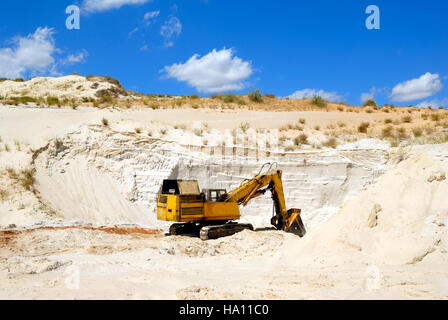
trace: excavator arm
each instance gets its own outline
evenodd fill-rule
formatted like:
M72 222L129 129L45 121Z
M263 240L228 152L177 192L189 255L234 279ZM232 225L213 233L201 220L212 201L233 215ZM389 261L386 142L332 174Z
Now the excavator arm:
M298 209L287 209L286 207L282 179L282 170L273 170L263 174L258 174L253 178L245 181L239 186L227 194L224 200L226 202L236 202L246 207L249 201L261 195L264 195L266 191L270 190L274 202L275 214L271 220L271 224L275 226L278 230L281 230L299 235L301 237L305 235L306 231L300 216L302 210Z

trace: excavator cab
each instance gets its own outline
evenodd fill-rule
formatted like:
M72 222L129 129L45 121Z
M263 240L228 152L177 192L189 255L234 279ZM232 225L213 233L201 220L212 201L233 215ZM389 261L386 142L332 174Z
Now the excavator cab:
M205 196L206 201L213 202L223 202L227 194L227 191L224 189L203 189L202 192Z

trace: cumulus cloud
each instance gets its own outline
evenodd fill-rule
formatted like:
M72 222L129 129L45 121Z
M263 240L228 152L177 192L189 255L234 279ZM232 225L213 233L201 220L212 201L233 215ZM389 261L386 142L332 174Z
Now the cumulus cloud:
M69 54L66 58L60 57L61 50L57 49L53 36L55 31L51 28L45 27L38 27L35 32L26 36L17 36L11 39L11 47L0 48L0 77L3 77L12 79L45 74L54 75L60 75L57 67L63 65L71 65L77 63L84 62L88 55L87 51L83 49L76 54Z
M125 5L133 5L144 4L153 0L84 0L83 3L82 7L88 12L100 12L109 10L114 9L118 9Z
M420 108L426 108L430 107L434 108L443 107L448 107L448 98L446 98L439 100L440 99L435 99L427 101L424 101L418 104L417 107Z
M166 66L163 71L165 72L167 78L171 78L188 83L190 86L194 87L200 92L205 92L209 93L218 92L223 92L235 90L242 90L245 86L244 81L253 74L251 63L236 56L234 56L234 50L225 48L219 51L214 50L201 58L198 54L193 55L186 63L174 64L170 66Z
M165 46L170 47L174 45L174 44L172 40L173 38L180 35L182 31L182 25L180 21L177 17L172 17L164 23L161 27L160 33L165 39Z
M43 73L53 68L55 61L54 54L57 50L53 37L54 31L52 28L45 27L43 28L38 28L35 32L24 37L18 36L12 39L13 47L1 48L0 51L0 77L15 78L24 77L25 74L30 73L34 74L39 72Z
M299 90L288 96L287 98L297 100L305 99L309 99L317 95L328 101L334 101L341 100L341 96L339 95L335 92L327 92L323 90L311 89L302 89L304 90Z
M412 101L414 100L423 99L432 96L443 88L438 74L432 74L428 72L418 78L410 80L400 83L393 88L391 96L392 100L400 102Z

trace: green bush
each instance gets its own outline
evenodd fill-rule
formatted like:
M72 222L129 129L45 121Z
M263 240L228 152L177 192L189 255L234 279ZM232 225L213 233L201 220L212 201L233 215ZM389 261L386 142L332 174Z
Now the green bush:
M38 102L36 101L38 100L32 97L26 96L22 96L24 97L14 97L10 99L13 100L13 101L18 103L19 104L23 104L34 103Z
M259 103L263 102L263 99L262 94L261 94L259 89L256 89L256 90L249 92L248 95L249 99L254 102Z
M233 94L230 92L228 93L220 96L221 100L226 103L232 103L237 101L237 97Z
M50 106L52 106L56 105L60 106L60 102L58 97L56 97L48 96L46 99L47 104Z
M322 97L318 95L314 95L311 102L312 104L318 106L319 108L323 108L327 105L327 101L322 98Z
M377 105L374 99L370 99L366 101L363 105L363 107L369 106L376 107L377 107Z
M246 133L249 128L250 128L250 124L247 122L243 123L241 123L239 128L240 128L243 133Z

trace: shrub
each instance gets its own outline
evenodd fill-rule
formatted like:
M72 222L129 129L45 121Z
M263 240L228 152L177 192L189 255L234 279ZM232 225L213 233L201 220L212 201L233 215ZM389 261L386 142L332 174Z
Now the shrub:
M140 128L135 128L135 132L138 134L140 134L142 131L142 129Z
M397 129L398 135L398 139L400 140L404 140L408 138L408 136L406 132L406 129L402 127L401 127Z
M264 96L267 98L275 99L276 95L275 97L275 94L265 94Z
M338 144L336 138L332 137L330 138L325 142L322 144L326 147L333 148L333 149L337 147Z
M300 118L299 121L300 124L304 125L306 122L306 120L302 118Z
M312 104L317 106L321 108L323 108L327 105L327 101L322 98L322 97L318 95L314 95L311 102Z
M361 123L358 127L358 132L363 133L367 133L367 129L369 128L370 124L369 122L365 122Z
M189 98L192 99L199 99L199 96L197 95L193 95Z
M363 105L363 107L369 106L376 107L377 107L377 105L374 99L368 99Z
M431 120L434 121L440 121L440 115L438 114L431 114Z
M262 94L261 94L259 89L257 89L248 93L248 96L250 100L257 103L261 103L263 101Z
M402 118L402 122L405 123L411 123L412 121L412 117L410 116L406 116Z
M104 126L108 126L109 125L109 121L105 118L102 118L102 123Z
M414 128L413 131L413 133L415 137L419 137L421 136L423 132L421 128Z
M8 195L7 191L2 189L0 189L0 199L1 201L5 201Z
M16 140L15 139L14 143L16 147L16 150L20 152L21 150L21 145L20 141Z
M388 118L389 119L385 119L384 122L385 124L389 124L392 123L392 120Z
M56 105L60 106L60 102L58 98L59 97L55 97L49 96L46 99L47 105L51 106Z
M221 100L226 103L232 103L237 102L237 97L233 94L230 92L228 93L220 96Z
M294 139L294 144L297 145L304 144L308 144L308 136L305 134L303 133L299 135Z
M382 129L382 137L384 138L388 138L393 137L392 130L393 132L393 127L389 125L390 126L386 126L388 127Z
M27 96L23 96L21 97L15 97L11 98L12 100L13 101L18 103L19 104L25 104L25 105L29 103L36 103L37 101L38 100L32 97Z
M8 167L7 166L6 170L9 177L9 178L14 179L16 179L18 176L14 168Z
M23 170L22 172L21 170L20 182L23 187L27 190L31 190L31 188L35 181L35 176L34 178L35 172L34 170Z
M250 128L250 124L247 122L243 123L241 123L239 127L243 133L246 133L249 128Z

